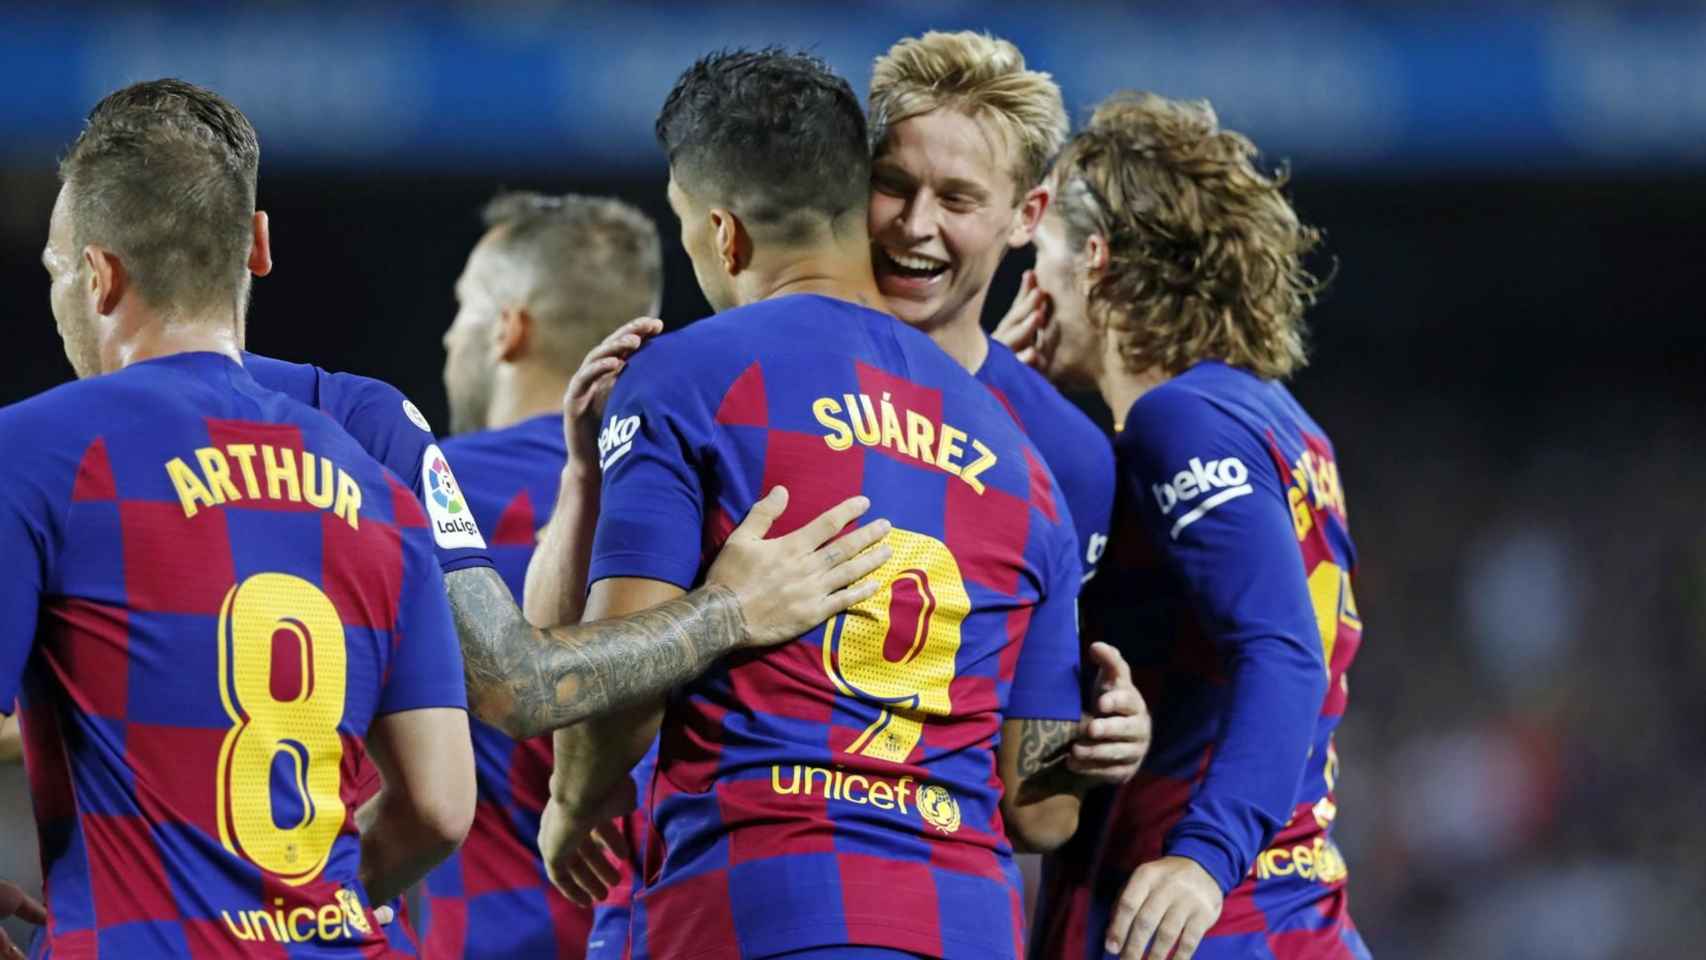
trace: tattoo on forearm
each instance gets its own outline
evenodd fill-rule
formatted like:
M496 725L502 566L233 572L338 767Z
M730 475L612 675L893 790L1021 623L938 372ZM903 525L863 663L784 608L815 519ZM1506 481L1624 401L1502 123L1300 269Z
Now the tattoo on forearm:
M1017 769L1022 782L1015 801L1022 805L1033 803L1059 794L1080 792L1084 785L1079 777L1065 766L1067 753L1079 730L1079 722L1068 720L1026 719L1021 722Z
M711 586L629 616L592 623L541 630L528 624L496 572L484 567L452 572L446 580L462 651L470 704L476 715L517 738L531 737L662 694L702 673L716 658L735 648L744 637L745 625L737 599L727 587Z

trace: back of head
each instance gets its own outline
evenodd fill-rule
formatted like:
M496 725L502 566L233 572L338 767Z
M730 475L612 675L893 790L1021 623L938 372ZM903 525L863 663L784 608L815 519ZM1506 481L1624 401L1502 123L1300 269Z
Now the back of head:
M484 207L483 220L491 232L491 244L510 279L508 291L536 322L540 359L566 372L574 372L589 349L623 322L656 313L661 302L663 278L660 241L656 224L637 208L613 198L572 194L557 196L518 191L499 194Z
M1049 162L1067 137L1069 123L1059 88L1047 73L1026 68L1025 58L1014 44L987 34L967 31L952 33L934 31L898 42L875 61L870 92L870 121L873 153L880 154L889 129L906 120L944 108L957 110L1000 131L1013 156L1012 175L1017 199L1042 181Z
M804 243L846 216L855 215L861 228L868 199L870 168L864 115L850 86L819 58L768 47L758 51L721 51L700 59L682 74L667 98L656 123L656 134L667 155L673 177L682 189L710 205L732 209L755 235L784 243Z
M67 188L76 248L95 243L118 255L138 293L153 308L169 314L184 314L229 303L240 303L248 288L247 262L251 241L260 145L253 127L238 108L210 90L177 79L163 79L135 84L108 95L90 113L84 129L60 164L60 178Z
M1266 174L1254 165L1258 150L1244 135L1222 129L1208 102L1175 101L1157 95L1124 93L1106 100L1066 146L1054 166L1055 209L1064 220L1072 247L1079 250L1092 233L1106 238L1109 262L1089 293L1092 315L1114 326L1125 363L1134 371L1156 366L1173 375L1204 359L1219 360L1271 379L1287 377L1306 362L1304 313L1321 287L1302 262L1320 241L1319 231L1301 223L1284 194L1285 172Z

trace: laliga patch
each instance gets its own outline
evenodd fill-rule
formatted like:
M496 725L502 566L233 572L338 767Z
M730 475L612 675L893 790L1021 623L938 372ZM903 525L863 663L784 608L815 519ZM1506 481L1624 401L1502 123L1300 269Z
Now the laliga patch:
M430 444L423 457L422 472L422 489L436 544L442 549L486 549L486 544L473 517L467 500L456 481L447 461L436 444Z
M430 433L431 429L428 421L415 405L405 398L402 402L402 409L410 421L422 430Z

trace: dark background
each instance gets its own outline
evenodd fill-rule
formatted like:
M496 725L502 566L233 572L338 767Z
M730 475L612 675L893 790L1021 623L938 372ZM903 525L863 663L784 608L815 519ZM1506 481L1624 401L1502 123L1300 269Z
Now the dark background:
M1706 166L1689 158L1628 156L1577 163L1496 153L1459 162L1407 162L1401 151L1375 164L1294 150L1294 198L1303 217L1322 228L1338 274L1313 314L1313 360L1292 386L1336 442L1360 558L1357 592L1367 631L1339 744L1344 769L1338 833L1350 864L1353 915L1378 956L1386 958L1667 958L1692 955L1706 930L1698 905L1706 889L1706 701L1697 692L1706 673L1706 343L1700 294L1706 224ZM499 187L617 194L658 219L666 253L665 320L677 326L706 312L674 235L661 164L466 160L348 161L288 155L263 162L259 200L271 216L276 272L256 283L249 345L258 352L381 377L408 392L437 425L444 424L440 338L454 311L451 286L479 229L476 210ZM0 359L0 404L68 379L38 260L55 189L51 150L0 164L0 312L8 332ZM0 797L0 872L34 869L21 789ZM1009 302L1029 253L1009 258L990 301L991 322ZM1413 19L1430 8L1397 4Z

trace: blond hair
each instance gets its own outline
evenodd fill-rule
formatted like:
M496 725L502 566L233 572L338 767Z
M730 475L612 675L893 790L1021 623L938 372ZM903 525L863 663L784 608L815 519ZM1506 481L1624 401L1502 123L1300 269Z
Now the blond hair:
M1256 148L1244 135L1222 129L1208 101L1180 102L1152 94L1120 93L1100 104L1086 127L1072 138L1055 164L1056 203L1074 247L1080 249L1092 233L1103 236L1110 260L1090 291L1091 317L1114 328L1125 363L1134 371L1156 366L1174 375L1203 359L1216 359L1270 379L1286 378L1306 363L1304 313L1322 286L1301 262L1320 242L1320 231L1301 223L1284 194L1286 172L1264 173L1255 166Z
M869 100L869 123L873 151L880 150L891 126L944 107L956 109L974 119L989 119L1017 156L1010 172L1019 197L1041 182L1050 161L1067 137L1069 123L1059 88L1048 73L1027 69L1023 55L1014 44L984 33L930 31L920 37L903 39L875 60Z

